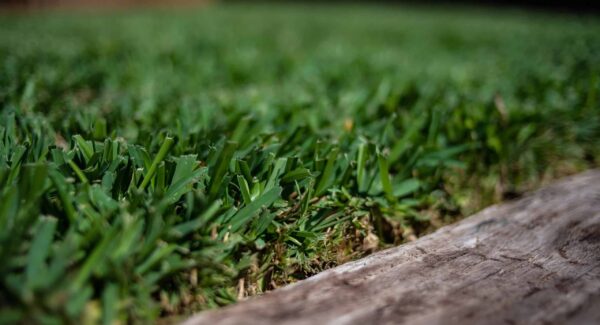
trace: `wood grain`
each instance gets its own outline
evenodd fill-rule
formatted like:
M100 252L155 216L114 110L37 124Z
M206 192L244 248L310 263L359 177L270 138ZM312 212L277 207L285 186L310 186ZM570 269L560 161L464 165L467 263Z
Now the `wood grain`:
M528 195L519 200L490 207L475 215L439 230L414 242L380 252L324 272L298 283L223 309L201 313L184 322L185 325L210 324L394 324L402 323L417 324L600 324L600 171L591 171L567 179Z

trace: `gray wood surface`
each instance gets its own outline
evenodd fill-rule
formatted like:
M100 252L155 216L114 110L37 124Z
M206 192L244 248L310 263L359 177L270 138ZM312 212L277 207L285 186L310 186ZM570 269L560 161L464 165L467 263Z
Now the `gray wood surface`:
M600 324L600 171L590 171L559 182L514 201L490 207L475 215L439 230L414 242L380 252L326 271L303 281L219 310L200 313L186 321L185 325L208 324L457 324Z

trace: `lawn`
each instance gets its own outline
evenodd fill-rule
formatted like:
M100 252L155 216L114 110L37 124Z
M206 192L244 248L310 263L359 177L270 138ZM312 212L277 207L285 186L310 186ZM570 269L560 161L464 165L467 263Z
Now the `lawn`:
M79 324L145 323L220 306L285 285L379 249L409 241L493 203L512 198L556 178L600 165L600 19L513 11L457 10L366 6L216 5L193 10L29 13L0 15L0 323Z

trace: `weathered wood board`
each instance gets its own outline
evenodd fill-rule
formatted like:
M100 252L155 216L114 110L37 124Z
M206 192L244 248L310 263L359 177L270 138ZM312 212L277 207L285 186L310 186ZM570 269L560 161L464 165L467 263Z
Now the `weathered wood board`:
M562 181L528 195L519 200L490 207L477 214L410 243L374 254L360 260L342 265L295 284L220 310L204 312L187 320L184 325L209 324L428 324L600 324L600 171L590 171Z

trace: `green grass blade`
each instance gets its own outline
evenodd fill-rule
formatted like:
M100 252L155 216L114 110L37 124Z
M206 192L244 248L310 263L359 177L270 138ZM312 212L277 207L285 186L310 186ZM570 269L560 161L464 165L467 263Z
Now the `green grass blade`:
M35 288L44 278L46 271L45 261L49 254L50 253L51 245L56 228L57 222L56 218L48 217L42 217L39 222L38 228L33 238L27 260L27 265L25 271L26 282L29 288Z
M165 158L167 154L170 150L174 143L174 139L167 136L162 144L149 169L146 173L141 184L140 183L139 189L144 190L150 182L155 173L159 163Z
M237 179L241 194L245 204L247 205L251 203L252 202L252 198L250 192L250 190L248 184L245 179L242 175L237 175Z
M248 223L253 216L261 209L264 207L268 207L279 198L281 193L282 189L281 187L274 187L260 196L255 199L252 203L246 206L237 212L229 222L230 231L235 232L239 230L243 226Z

